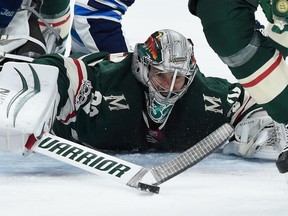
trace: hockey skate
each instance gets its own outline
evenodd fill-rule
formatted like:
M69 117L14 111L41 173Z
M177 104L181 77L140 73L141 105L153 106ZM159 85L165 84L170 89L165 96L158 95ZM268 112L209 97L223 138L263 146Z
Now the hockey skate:
M286 144L284 148L278 158L276 162L276 165L280 173L287 173L288 171L288 142L286 142ZM288 128L287 130L288 125L285 126L286 134L287 136L288 132Z

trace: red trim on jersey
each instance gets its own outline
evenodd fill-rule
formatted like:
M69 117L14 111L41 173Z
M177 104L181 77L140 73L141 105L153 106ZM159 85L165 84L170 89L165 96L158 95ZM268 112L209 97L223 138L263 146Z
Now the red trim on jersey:
M70 18L70 13L69 16L64 19L64 20L54 23L48 23L53 27L57 27L62 25L66 23ZM38 21L40 22L38 22L40 26L44 26L45 27L46 26L44 22Z
M68 122L68 121L76 116L76 110L75 110L67 116L66 119L62 120L60 120L62 124L63 122L64 124Z
M81 85L83 78L83 74L80 64L78 60L74 58L72 58L72 59L74 63L77 68L78 76L78 84L77 88L76 93L74 96L74 102L76 99L76 97L78 93L81 86ZM76 115L76 110L75 110L67 116L66 119L60 121L63 123L67 123L70 119L75 117Z
M239 120L242 116L243 112L245 109L248 103L252 98L250 95L249 98L246 102L244 106L240 112L239 112L234 121L232 124L233 125L235 125L236 122L237 124Z
M35 134L31 134L28 139L25 146L28 150L31 150L34 144L37 140L34 135Z
M75 96L74 97L75 100L77 93L78 95L79 89L80 89L83 78L83 74L80 64L78 60L74 58L72 58L73 61L77 68L78 76L78 85Z
M283 57L281 53L280 53L278 57L274 63L265 71L253 80L247 83L243 83L242 86L245 88L253 87L254 86L261 82L263 80L274 71L276 67L278 67Z

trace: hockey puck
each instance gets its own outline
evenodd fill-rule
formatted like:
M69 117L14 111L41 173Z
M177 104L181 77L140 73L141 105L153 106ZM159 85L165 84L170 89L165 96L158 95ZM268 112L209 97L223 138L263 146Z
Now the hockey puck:
M156 186L143 183L139 182L138 185L138 187L140 190L152 193L159 194L160 188L161 187Z

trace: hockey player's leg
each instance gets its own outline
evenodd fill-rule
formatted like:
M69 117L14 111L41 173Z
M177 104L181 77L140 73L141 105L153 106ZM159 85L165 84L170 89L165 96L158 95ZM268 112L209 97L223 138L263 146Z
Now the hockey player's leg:
M46 48L44 39L40 31L39 26L37 22L37 15L33 12L38 10L38 6L35 1L29 0L23 0L21 5L17 12L10 11L10 14L14 15L13 19L7 24L9 25L2 29L1 34L2 39L0 43L0 60L1 64L12 59L17 60L28 61L32 61L33 57L46 53ZM0 15L0 23L2 23L2 18ZM16 1L8 1L11 3Z
M236 68L230 68L233 73L236 77L241 85L245 88L258 104L262 106L275 121L282 123L287 124L288 120L288 104L284 101L287 101L288 95L288 68L287 64L283 58L282 54L276 50L273 55L265 60L269 53L268 48L269 47L261 46L258 51L251 60L244 65ZM258 67L258 63L264 60L263 64ZM247 74L241 72L243 71L247 72ZM242 73L245 76L241 76Z
M72 28L71 32L72 40L72 52L82 52L86 53L103 51L114 52L122 52L131 51L131 48L123 32L121 23L122 17L130 6L134 3L134 0L120 1L115 2L113 1L90 1L85 4L83 2L76 0L75 5L74 12L74 16Z
M67 39L70 31L71 24L70 19L71 21L70 14L70 0L60 0L62 1L54 0L43 0L43 3L41 7L40 12L41 16L44 20L39 19L39 24L44 37L46 42L47 49L47 53L64 53Z
M41 136L44 131L48 132L51 128L55 113L55 109L57 105L57 86L58 68L50 66L25 63L8 62L4 64L3 68L0 74L0 138L0 150L18 153L26 153L25 145L30 135L32 134L36 137Z
M39 27L38 22L38 18L35 13L31 13L30 17L28 18L29 32L29 37L33 38L33 40L29 40L22 46L16 49L15 49L14 53L21 56L26 56L32 58L34 58L44 54L46 54L47 49L46 48L44 39ZM29 6L29 1L27 1L23 6L22 4L22 8L34 8L32 9L39 12L40 2L35 1L35 2L31 1ZM36 44L35 40L36 41L38 42Z
M275 121L286 124L288 123L288 104L285 102L288 97L288 68L286 63L283 58L282 53L285 52L284 46L280 53L275 50L275 44L268 38L264 36L259 32L255 30L255 7L243 0L223 0L212 5L209 9L205 6L210 2L207 0L199 0L197 6L197 15L201 20L206 38L209 44L227 66L228 65L232 73L255 100L259 104L265 108L268 113Z
M282 55L287 56L287 47L283 46L285 38L285 31L283 35L270 31L279 38L278 41L274 37L268 34L271 39L265 37L255 30L254 23L250 21L256 20L254 13L256 8L246 3L242 0L226 0L218 1L211 5L211 1L203 0L199 0L197 7L197 15L201 20L206 37L208 42L213 49L228 66L233 74L245 88L255 100L258 103L264 107L268 113L275 121L288 124L288 106L287 102L288 94L288 67ZM277 165L280 172L288 172L288 151L285 147L277 162ZM210 4L209 9L205 6Z

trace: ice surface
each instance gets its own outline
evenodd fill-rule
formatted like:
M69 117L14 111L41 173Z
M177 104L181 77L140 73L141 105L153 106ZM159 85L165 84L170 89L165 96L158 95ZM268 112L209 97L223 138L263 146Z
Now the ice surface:
M288 186L284 175L279 174L273 162L257 160L247 160L234 156L226 156L219 153L214 153L198 164L161 185L160 194L152 195L113 181L94 175L44 156L33 154L27 157L6 153L0 153L1 162L0 167L0 214L6 216L17 215L44 216L58 215L64 216L93 214L94 215L123 215L130 216L159 215L188 215L231 215L238 216L249 215L282 216L287 215L286 209L287 203L287 192ZM176 156L176 154L128 154L115 156L147 167L162 163Z
M229 216L288 216L288 195L287 197L288 186L285 176L278 173L274 162L255 160L247 160L232 156L227 156L217 153L213 154L182 174L164 183L161 187L160 194L156 195L150 195L118 183L94 175L46 157L39 155L31 155L25 158L17 155L6 153L0 153L0 215L5 216L86 216L90 215L99 216L112 216L116 215L123 216L176 216ZM136 0L135 4L131 7L123 18L123 24L126 34L133 46L137 42L142 42L154 31L165 28L175 29L193 40L195 47L195 55L202 72L208 75L224 77L231 81L235 80L230 73L228 69L208 46L202 32L202 28L198 19L189 14L186 1L156 0ZM134 154L132 155L116 155L122 158L144 166L151 166L166 161L176 154L150 154L146 155ZM260 20L265 22L264 16L259 12Z

